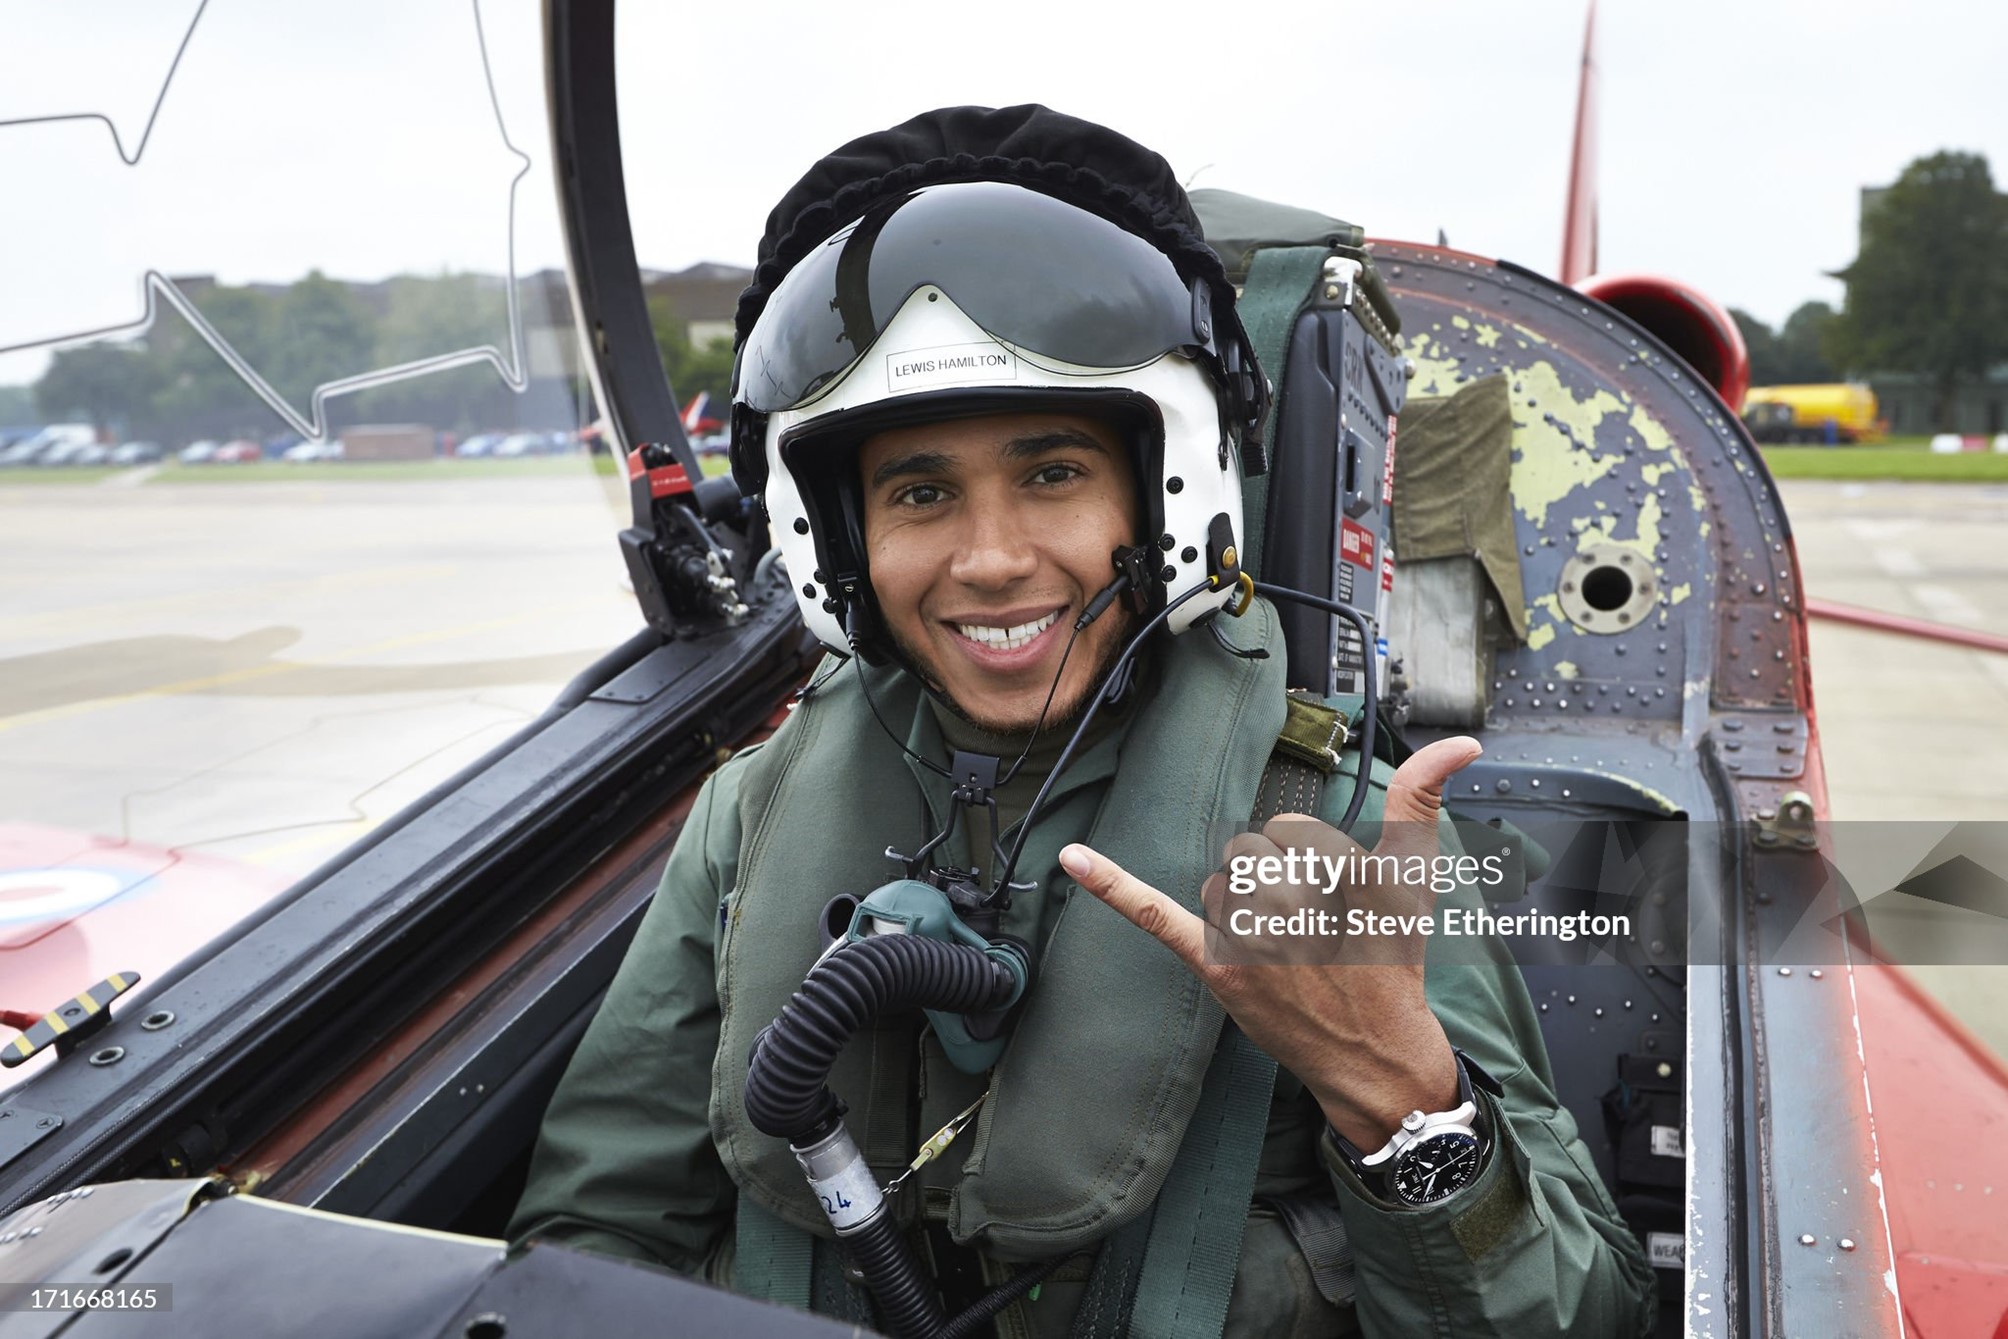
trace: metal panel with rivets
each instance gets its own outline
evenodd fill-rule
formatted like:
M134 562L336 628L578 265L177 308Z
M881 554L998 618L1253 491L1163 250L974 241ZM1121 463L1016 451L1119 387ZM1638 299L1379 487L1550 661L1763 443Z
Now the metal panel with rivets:
M1679 1329L1694 1335L1803 1332L1898 1333L1889 1231L1864 1231L1860 1205L1881 1184L1863 1071L1844 994L1762 962L1758 936L1814 912L1780 863L1808 859L1780 830L1786 814L1825 818L1825 791L1811 697L1802 588L1783 506L1756 447L1714 390L1646 330L1587 296L1514 266L1440 248L1376 242L1371 250L1400 310L1411 396L1447 395L1483 376L1507 377L1513 410L1512 504L1529 639L1498 654L1482 731L1486 756L1453 780L1448 799L1470 817L1684 818L1726 836L1725 886L1698 860L1690 872L1684 1021L1645 944L1627 970L1526 967L1564 1095L1605 1169L1613 1152L1589 1110L1602 1062L1619 1054L1662 1056L1677 1038L1686 1071L1688 1189ZM1800 1244L1848 1240L1839 1253Z

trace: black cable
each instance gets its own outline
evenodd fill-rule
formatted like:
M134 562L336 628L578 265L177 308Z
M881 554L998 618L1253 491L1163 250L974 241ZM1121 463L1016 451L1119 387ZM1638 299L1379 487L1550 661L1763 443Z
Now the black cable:
M1259 594L1309 605L1349 619L1360 633L1363 656L1364 702L1359 765L1351 798L1338 828L1348 832L1356 822L1367 794L1373 749L1376 743L1375 696L1377 689L1375 671L1376 644L1362 615L1349 607L1326 598L1267 583L1254 582L1254 590ZM1146 638L1186 601L1215 587L1208 583L1194 586L1172 600L1135 635L1118 658L1019 825L1011 855L997 886L1007 886L1022 852L1028 834L1060 775L1070 762L1095 715L1108 698L1110 686L1122 681L1122 671Z
M1000 786L1011 781L1023 766L1036 742L1064 674L1064 670L1080 632L1093 622L1130 583L1126 575L1120 575L1095 596L1074 623L1046 699L1024 748L998 782ZM858 652L858 637L854 609L847 614L845 632L852 653L850 659L858 663L860 688L881 728L905 756L944 777L951 775L948 769L931 760L916 754L892 731L878 710L865 678L862 657ZM821 680L802 695L821 686Z
M1118 657L1090 702L1075 730L1020 822L1009 860L995 884L997 890L1008 887L1031 827L1045 804L1057 780L1074 756L1100 707L1112 697L1111 688L1127 682L1124 670L1148 636L1160 626L1186 601L1215 589L1210 579L1190 588L1170 601L1135 634Z
M1065 666L1080 633L1090 619L1078 619L1070 633L1054 678L1037 720L1023 749L1011 766L999 779L997 784L1001 786L1013 780L1027 760L1039 735L1064 673Z
M1093 597L1075 621L1054 678L1030 737L1021 753L998 782L1000 786L1013 780L1026 761L1042 728L1061 681L1068 658L1080 633L1103 613L1115 599L1131 586L1131 579L1125 571L1120 573Z
M1036 1265L986 1293L938 1330L934 1339L961 1339L972 1334L986 1321L1012 1302L1044 1281L1071 1257L1062 1255Z
M1349 619L1359 632L1362 648L1364 700L1358 768L1353 792L1344 815L1338 825L1340 830L1349 833L1359 815L1367 792L1373 752L1376 743L1377 689L1375 674L1376 644L1362 615L1351 607L1326 598L1258 581L1253 584L1258 594L1311 606Z
M855 657L844 657L805 687L798 696L802 700L807 700L838 674L844 666L845 661Z
M883 730L905 756L943 777L949 777L950 773L947 767L913 752L889 727L880 713L870 690L858 644L859 638L855 623L856 613L854 605L846 617L846 636L852 652L851 659L858 667L858 683L873 715Z

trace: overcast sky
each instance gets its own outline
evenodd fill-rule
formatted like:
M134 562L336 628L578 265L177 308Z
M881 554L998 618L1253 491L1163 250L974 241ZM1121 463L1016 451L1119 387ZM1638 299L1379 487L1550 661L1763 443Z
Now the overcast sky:
M909 4L628 2L620 8L622 130L638 255L651 268L750 261L768 208L810 162L846 139L941 104L1039 102L1111 124L1163 152L1184 179L1338 213L1378 236L1449 242L1552 273L1557 261L1586 0L1458 0L1374 5L1263 0L1207 8L1217 27L1137 22L1138 6L1045 0ZM315 266L344 279L506 264L511 182L530 160L514 198L516 268L556 263L534 0L484 0L481 10L499 109L489 105L472 0L299 0L282 8L245 0L0 0L0 120L105 112L121 129L116 141L101 120L0 125L0 345L140 320L145 269L284 282ZM1911 158L1947 147L1981 151L2008 177L2008 4L1920 0L1904 8L1861 0L1690 0L1681 4L1606 1L1599 13L1601 268L1674 275L1775 325L1805 299L1840 300L1840 285L1822 275L1854 257L1859 187L1889 182ZM201 13L141 161L129 165L176 45ZM0 385L34 376L45 354L0 354Z
M1218 30L1135 21L1149 7L1032 0L1016 3L665 5L623 7L623 135L639 249L651 264L749 259L767 207L819 152L932 105L1037 101L1118 127L1164 154L1184 179L1318 208L1365 225L1370 235L1432 241L1441 227L1452 245L1555 272L1587 0L1424 0L1407 3L1269 0L1203 6ZM1977 0L1682 0L1608 0L1599 7L1601 267L1677 276L1774 324L1812 297L1839 304L1842 286L1822 275L1854 257L1859 187L1890 182L1910 159L1947 146L1981 151L2008 177L2008 5ZM718 133L695 132L689 118L700 107L720 117Z

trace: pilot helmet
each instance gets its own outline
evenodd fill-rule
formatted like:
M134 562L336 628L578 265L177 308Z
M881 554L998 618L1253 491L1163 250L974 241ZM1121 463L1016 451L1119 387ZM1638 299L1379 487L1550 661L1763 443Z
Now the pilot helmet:
M1059 410L1095 416L1117 427L1130 447L1141 496L1149 604L1155 607L1233 569L1242 532L1242 456L1267 398L1222 279L1183 266L1151 240L1094 211L1017 180L965 180L921 184L887 193L809 247L771 290L736 351L733 395L733 467L743 492L761 495L804 619L825 646L881 664L895 656L871 592L855 463L856 446L875 432L911 424L995 413ZM1173 611L1166 626L1180 633L1237 597L1230 579L1219 579Z

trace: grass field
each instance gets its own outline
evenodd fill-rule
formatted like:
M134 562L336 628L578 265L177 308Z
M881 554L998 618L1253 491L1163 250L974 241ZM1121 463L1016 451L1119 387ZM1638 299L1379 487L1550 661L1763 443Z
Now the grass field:
M1930 453L1927 438L1893 438L1873 445L1813 446L1768 446L1761 451L1775 477L1844 480L1889 480L1931 482L2008 482L2008 453L1977 452L1937 455Z

